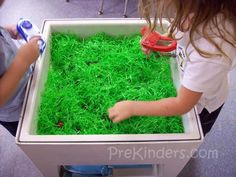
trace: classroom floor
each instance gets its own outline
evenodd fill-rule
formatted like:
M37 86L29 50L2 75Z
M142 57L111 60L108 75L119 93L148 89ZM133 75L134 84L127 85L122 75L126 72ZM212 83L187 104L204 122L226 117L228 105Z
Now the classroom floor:
M179 175L179 177L236 177L236 170L235 166L236 162L236 140L235 142L236 133L236 68L230 73L231 80L230 95L221 112L211 132L207 135L198 152L198 157L190 160L189 162ZM43 19L62 18L122 18L123 15L124 1L116 0L105 0L104 9L104 14L100 16L98 12L100 0L72 0L68 3L64 0L23 0L19 1L11 0L7 0L0 9L0 25L3 26L9 24L15 24L20 17L29 18L40 27L42 23ZM42 175L24 153L15 143L14 138L0 125L0 177L42 177ZM129 18L138 17L137 8L137 0L130 0L128 5L127 14ZM212 157L210 153L213 151L217 152L217 156ZM209 153L209 157L202 158L207 153Z

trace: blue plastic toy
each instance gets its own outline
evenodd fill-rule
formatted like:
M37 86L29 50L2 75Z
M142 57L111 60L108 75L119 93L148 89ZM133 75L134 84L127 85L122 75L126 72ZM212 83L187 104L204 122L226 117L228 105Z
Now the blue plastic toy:
M21 37L27 42L29 42L29 41L32 37L39 36L40 38L38 42L40 53L42 54L46 46L46 43L43 36L40 32L39 28L34 24L27 19L23 19L23 18L19 20L17 24L17 30Z

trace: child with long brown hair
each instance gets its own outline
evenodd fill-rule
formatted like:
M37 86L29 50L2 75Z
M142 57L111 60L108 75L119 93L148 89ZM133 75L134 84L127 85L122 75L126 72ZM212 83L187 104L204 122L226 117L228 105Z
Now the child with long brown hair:
M204 135L209 132L219 114L228 94L228 73L236 66L236 12L234 8L236 7L236 1L224 0L196 0L192 1L188 0L140 0L139 5L139 9L141 16L145 18L149 27L149 32L154 31L158 19L161 23L163 17L168 18L171 24L169 30L169 36L177 40L176 58L182 75L181 80L181 84L176 97L166 98L160 100L148 101L123 101L116 103L113 107L108 110L110 119L115 123L119 122L133 116L168 116L181 115L186 113L196 106L202 125ZM150 53L148 49L143 48L145 53Z

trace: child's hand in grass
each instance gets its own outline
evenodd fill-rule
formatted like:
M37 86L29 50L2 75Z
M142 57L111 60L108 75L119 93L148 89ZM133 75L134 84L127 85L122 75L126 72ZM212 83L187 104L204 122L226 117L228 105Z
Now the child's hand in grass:
M117 123L123 120L127 119L133 115L133 102L131 101L121 101L117 103L114 106L108 110L109 117L112 121L113 123Z

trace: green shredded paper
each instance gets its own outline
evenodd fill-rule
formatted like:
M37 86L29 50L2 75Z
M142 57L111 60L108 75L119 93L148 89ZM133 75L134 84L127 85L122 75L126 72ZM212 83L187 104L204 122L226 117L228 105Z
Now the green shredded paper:
M89 134L147 134L170 133L183 133L183 127L181 117L134 117L116 124L112 123L108 116L107 110L117 102L123 100L158 100L162 98L176 96L176 91L172 81L169 57L161 56L156 53L152 53L148 59L140 49L140 35L113 37L102 32L86 38L80 38L74 34L53 33L51 37L51 55L48 76L44 89L41 95L41 101L38 112L37 134L44 135L78 134L82 135Z

